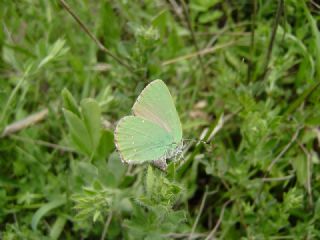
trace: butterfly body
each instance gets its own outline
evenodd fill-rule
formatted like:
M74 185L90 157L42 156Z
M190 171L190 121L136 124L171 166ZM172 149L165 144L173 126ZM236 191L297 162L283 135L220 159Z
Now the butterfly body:
M145 88L141 93L133 106L133 116L128 116L121 119L117 125L115 132L115 141L116 147L120 155L122 161L128 163L137 164L147 162L153 162L161 168L166 168L166 160L175 157L182 152L183 145L182 136L182 129L179 117L175 107L170 93L165 83L161 80L155 80L145 87Z

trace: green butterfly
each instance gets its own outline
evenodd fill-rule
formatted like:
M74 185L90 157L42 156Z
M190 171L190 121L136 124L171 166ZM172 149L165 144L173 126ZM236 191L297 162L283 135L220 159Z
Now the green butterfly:
M127 116L122 118L117 124L114 135L115 139L115 144L118 151L123 162L131 164L138 164L146 162L152 162L158 167L163 170L167 168L166 160L177 156L183 152L182 128L180 120L171 95L168 88L162 80L155 80L147 85L141 93L132 108L134 116Z

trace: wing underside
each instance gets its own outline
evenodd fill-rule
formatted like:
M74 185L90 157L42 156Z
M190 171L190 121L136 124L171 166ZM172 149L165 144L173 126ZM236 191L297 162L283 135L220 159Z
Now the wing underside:
M134 115L142 117L151 121L157 124L167 131L167 132L173 136L173 141L176 143L180 142L182 138L182 129L180 120L176 109L171 95L168 88L162 80L156 80L151 83L143 90L133 106L133 111Z
M141 117L133 116L129 116L121 119L116 128L115 133L115 140L116 146L120 154L122 161L129 163L142 163L148 161L154 161L159 159L165 156L166 152L170 147L173 141L172 136L166 131L161 127L155 123Z

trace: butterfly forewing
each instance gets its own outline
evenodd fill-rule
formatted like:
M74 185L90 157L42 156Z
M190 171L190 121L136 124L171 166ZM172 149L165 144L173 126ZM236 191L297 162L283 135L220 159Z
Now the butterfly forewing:
M120 154L123 161L129 163L142 163L148 161L152 161L157 160L164 156L168 150L172 147L173 140L171 135L161 127L157 124L146 119L139 117L133 116L129 116L121 119L116 128L115 133L115 140L116 146Z
M135 103L133 107L133 113L137 116L139 116L149 120L159 125L160 126L173 137L173 143L180 143L182 139L182 129L180 120L176 109L171 95L168 88L162 80L155 80L146 87L142 92Z

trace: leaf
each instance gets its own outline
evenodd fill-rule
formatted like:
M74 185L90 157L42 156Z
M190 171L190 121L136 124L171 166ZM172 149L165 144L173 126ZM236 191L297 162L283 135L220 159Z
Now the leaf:
M97 210L96 210L93 217L93 222L96 222L101 215L101 212Z
M80 116L80 112L78 108L77 104L71 93L70 93L68 89L64 88L62 91L63 102L64 104L64 108L72 112L78 116L79 118Z
M117 185L119 185L122 181L124 176L127 169L127 165L123 164L120 160L118 156L119 155L115 155L118 157L114 157L114 155L111 155L108 160L108 166L107 164L108 169L114 177Z
M50 231L50 233L49 235L52 240L59 239L59 237L61 234L67 221L67 219L65 217L61 216L59 216L56 220L53 226Z
M101 132L101 136L100 140L99 145L96 151L96 156L101 159L102 158L106 158L113 150L115 146L114 145L114 140L113 133L109 131L105 130L102 130Z
M70 111L65 109L63 111L68 125L70 130L71 138L74 145L77 149L78 151L90 156L92 147L90 139L90 136L82 120L76 115Z
M61 206L65 204L66 203L66 199L65 198L61 199L57 199L45 204L38 209L35 213L32 218L31 225L34 231L35 230L37 229L37 226L40 220L52 210Z
M99 9L100 9L100 20L98 23L98 31L99 37L102 37L106 46L110 48L111 47L116 47L116 45L120 42L121 27L120 29L119 19L115 13L110 2L106 1L102 1L101 5Z
M199 17L199 22L204 24L207 23L213 22L217 20L222 17L223 13L220 11L209 12L211 11L207 12L203 14Z
M101 133L101 113L99 105L94 99L85 99L81 101L81 107L83 119L86 128L88 133L92 144L91 143L92 150L95 150L98 145L100 139Z
M164 10L156 16L152 21L152 26L158 29L160 34L160 38L164 38L166 33L167 27L167 15L168 10Z
M302 3L302 6L309 22L311 28L311 32L313 35L313 39L315 46L315 51L316 65L317 77L319 78L320 76L320 35L319 30L317 26L317 22L315 18L313 17L308 8L306 3L303 1L299 2L301 5ZM317 80L319 81L319 79Z
M99 171L97 167L91 163L90 162L78 161L74 161L72 167L73 168L72 170L76 176L80 179L81 179L86 183L91 183L97 178L98 178Z
M307 99L320 85L320 81L313 83L309 88L305 89L303 93L292 103L288 106L287 110L285 111L283 115L286 116L288 116L294 112L303 102L307 100Z
M308 181L308 166L307 161L308 161L305 156L299 156L293 159L293 166L296 171L297 178L299 183L300 184L305 187Z
M53 44L54 45L50 47L48 55L44 58L42 60L39 64L38 67L38 69L42 68L43 66L47 64L55 58L64 54L69 50L67 49L69 48L65 47L65 40L59 39Z
M153 191L155 178L152 167L149 164L148 167L146 178L146 193L149 195L151 195Z

